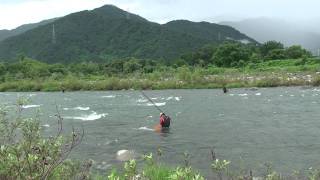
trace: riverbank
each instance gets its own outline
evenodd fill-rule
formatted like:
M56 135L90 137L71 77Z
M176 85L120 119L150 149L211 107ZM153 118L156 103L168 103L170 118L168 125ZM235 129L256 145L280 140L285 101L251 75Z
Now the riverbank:
M158 90L167 89L202 89L221 88L225 86L228 88L268 87L287 86L320 86L320 59L310 59L306 60L300 59L295 60L276 60L263 62L252 64L252 63L240 68L222 68L213 66L203 67L194 67L184 66L176 68L170 67L160 67L156 70L150 73L137 72L125 74L116 74L108 75L102 72L98 73L93 71L89 73L76 72L58 73L48 73L44 75L40 73L32 73L35 69L28 70L23 74L20 73L9 75L8 74L1 76L0 91L63 91L92 91L142 89Z
M9 91L18 92L26 92L41 91L48 92L65 90L66 91L93 91L116 90L139 90L144 89L152 90L175 89L210 89L221 88L225 86L228 88L238 88L261 87L297 86L320 86L320 74L317 72L304 72L290 73L272 72L268 73L262 72L264 73L247 73L245 74L241 73L210 75L196 76L190 75L190 79L170 78L159 80L154 80L147 78L131 77L133 78L109 77L100 77L95 80L83 78L69 77L65 79L58 80L46 79L39 79L35 80L25 79L0 83L0 91L3 92Z
M43 82L26 80L13 82L7 82L0 84L0 91L5 92L11 91L16 92L22 92L45 91L43 92L60 91L64 90L67 91L93 91L116 90L139 90L144 89L152 90L175 89L209 89L222 88L224 85L228 88L238 88L261 87L295 86L318 86L320 81L319 77L315 78L315 80L307 80L300 78L295 79L295 75L294 77L253 77L255 79L249 79L251 77L247 77L248 79L241 80L242 79L233 79L225 80L220 77L215 77L211 79L202 79L198 81L191 82L187 81L178 81L174 80L162 81L155 81L136 79L125 79L115 78L97 81L76 80L72 81L45 81Z

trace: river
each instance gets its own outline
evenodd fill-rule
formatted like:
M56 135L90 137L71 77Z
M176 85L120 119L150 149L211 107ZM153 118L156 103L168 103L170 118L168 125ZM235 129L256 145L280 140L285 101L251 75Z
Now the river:
M151 152L155 153L159 147L163 152L162 161L171 165L183 164L184 160L183 152L188 152L190 156L190 162L193 167L206 175L210 174L211 153L209 149L214 148L217 158L230 160L234 168L246 168L260 171L265 168L264 164L270 161L276 170L290 173L294 170L304 170L310 167L319 167L320 163L320 89L299 87L284 88L243 89L231 89L228 94L223 94L221 90L177 90L143 91L172 118L172 125L169 132L161 133L154 132L153 128L158 122L159 111L148 102L139 91L123 91L47 93L43 92L27 93L0 93L0 101L2 105L13 105L19 97L29 97L29 103L23 107L27 117L31 116L40 109L41 121L44 133L51 134L57 130L57 122L54 116L57 112L56 105L64 119L64 131L70 130L72 126L85 129L84 139L80 146L73 152L72 157L80 159L94 159L96 169L109 169L114 165L121 164L116 158L116 153L120 150L132 150L138 159L142 154Z

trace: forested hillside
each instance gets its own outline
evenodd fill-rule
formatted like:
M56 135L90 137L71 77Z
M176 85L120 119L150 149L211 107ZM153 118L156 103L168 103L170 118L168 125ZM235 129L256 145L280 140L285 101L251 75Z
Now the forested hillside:
M114 6L107 5L90 11L85 11L74 13L58 19L51 23L41 26L35 28L17 36L12 37L0 42L0 60L15 60L17 56L22 55L32 58L51 63L59 62L66 63L88 61L103 62L114 59L128 57L132 57L148 59L164 59L168 60L180 57L181 55L195 50L202 47L207 44L219 44L225 40L229 39L256 43L257 42L229 26L207 23L196 23L188 21L175 21L162 25L151 22L141 17L122 10Z

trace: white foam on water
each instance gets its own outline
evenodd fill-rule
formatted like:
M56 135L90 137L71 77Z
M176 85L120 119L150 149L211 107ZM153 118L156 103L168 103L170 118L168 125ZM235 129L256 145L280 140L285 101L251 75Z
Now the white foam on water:
M109 164L103 164L107 162L102 162L102 164L101 165L97 165L96 168L100 170L105 170L111 167L113 165Z
M63 110L77 110L86 111L90 110L90 107L83 107L77 106L79 107L69 108L63 108Z
M120 140L116 139L114 140L108 141L103 145L109 145L113 143L116 143Z
M156 106L165 106L166 104L166 102L161 102L163 103L155 103ZM154 106L154 104L150 103L148 103L147 106Z
M313 91L320 92L320 89L314 88L316 89L311 90Z
M135 102L142 103L148 102L148 100L146 99L139 99Z
M63 117L67 119L72 119L86 121L92 121L100 119L107 116L109 114L107 113L97 114L96 112L92 111L92 113L88 115L86 115L75 117Z
M150 98L153 100L157 100L159 98Z
M29 98L30 97L36 96L36 94L29 94Z
M234 96L234 94L229 94L230 96Z
M245 93L243 94L237 94L240 96L247 96L249 95Z
M119 150L117 153L118 157L119 156L129 152L129 150Z
M42 105L23 105L22 107L23 109L34 108L40 107Z
M120 161L127 161L134 158L135 155L133 154L135 154L133 150L120 150L118 151L117 151L116 155L116 159Z
M258 96L261 96L261 93L257 93L254 95Z
M109 95L105 96L102 96L102 98L115 98L117 96L115 95Z
M151 131L155 131L154 130L147 127L141 127L137 129L140 130Z
M181 99L181 97L175 97L176 102L177 101L180 101Z
M283 97L283 95L280 95L280 97Z
M294 95L289 95L292 97L294 97Z
M77 107L73 108L76 110L80 110L85 111L90 110L90 107Z
M41 126L45 127L50 127L50 125L48 124L45 124Z
M172 100L174 98L171 96L166 99L167 100Z

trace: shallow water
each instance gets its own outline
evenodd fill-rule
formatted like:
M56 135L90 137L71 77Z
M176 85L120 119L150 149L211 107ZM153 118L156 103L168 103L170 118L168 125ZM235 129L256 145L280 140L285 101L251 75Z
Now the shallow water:
M214 147L218 159L230 159L235 168L241 167L259 170L263 169L263 163L272 162L274 168L280 171L291 173L293 169L302 170L312 167L320 167L320 112L319 108L320 102L320 90L313 88L307 89L299 87L294 88L272 88L255 90L235 89L230 90L228 94L223 94L221 90L179 90L145 91L172 119L172 126L169 132L163 133L157 133L151 130L158 122L159 112L137 91L78 92L54 93L0 93L0 100L1 104L13 105L18 96L28 97L31 101L23 108L28 116L40 108L41 122L44 128L44 133L51 134L55 132L57 123L54 117L57 105L61 115L65 118L64 123L65 131L70 130L71 126L79 127L83 126L85 130L85 137L82 143L71 156L77 158L95 160L97 169L111 169L110 164L119 164L116 157L117 150L133 150L137 156L150 152L155 153L158 147L162 149L163 153L162 161L172 164L183 164L183 154L186 150L191 156L191 165L206 175L210 177L210 148Z

